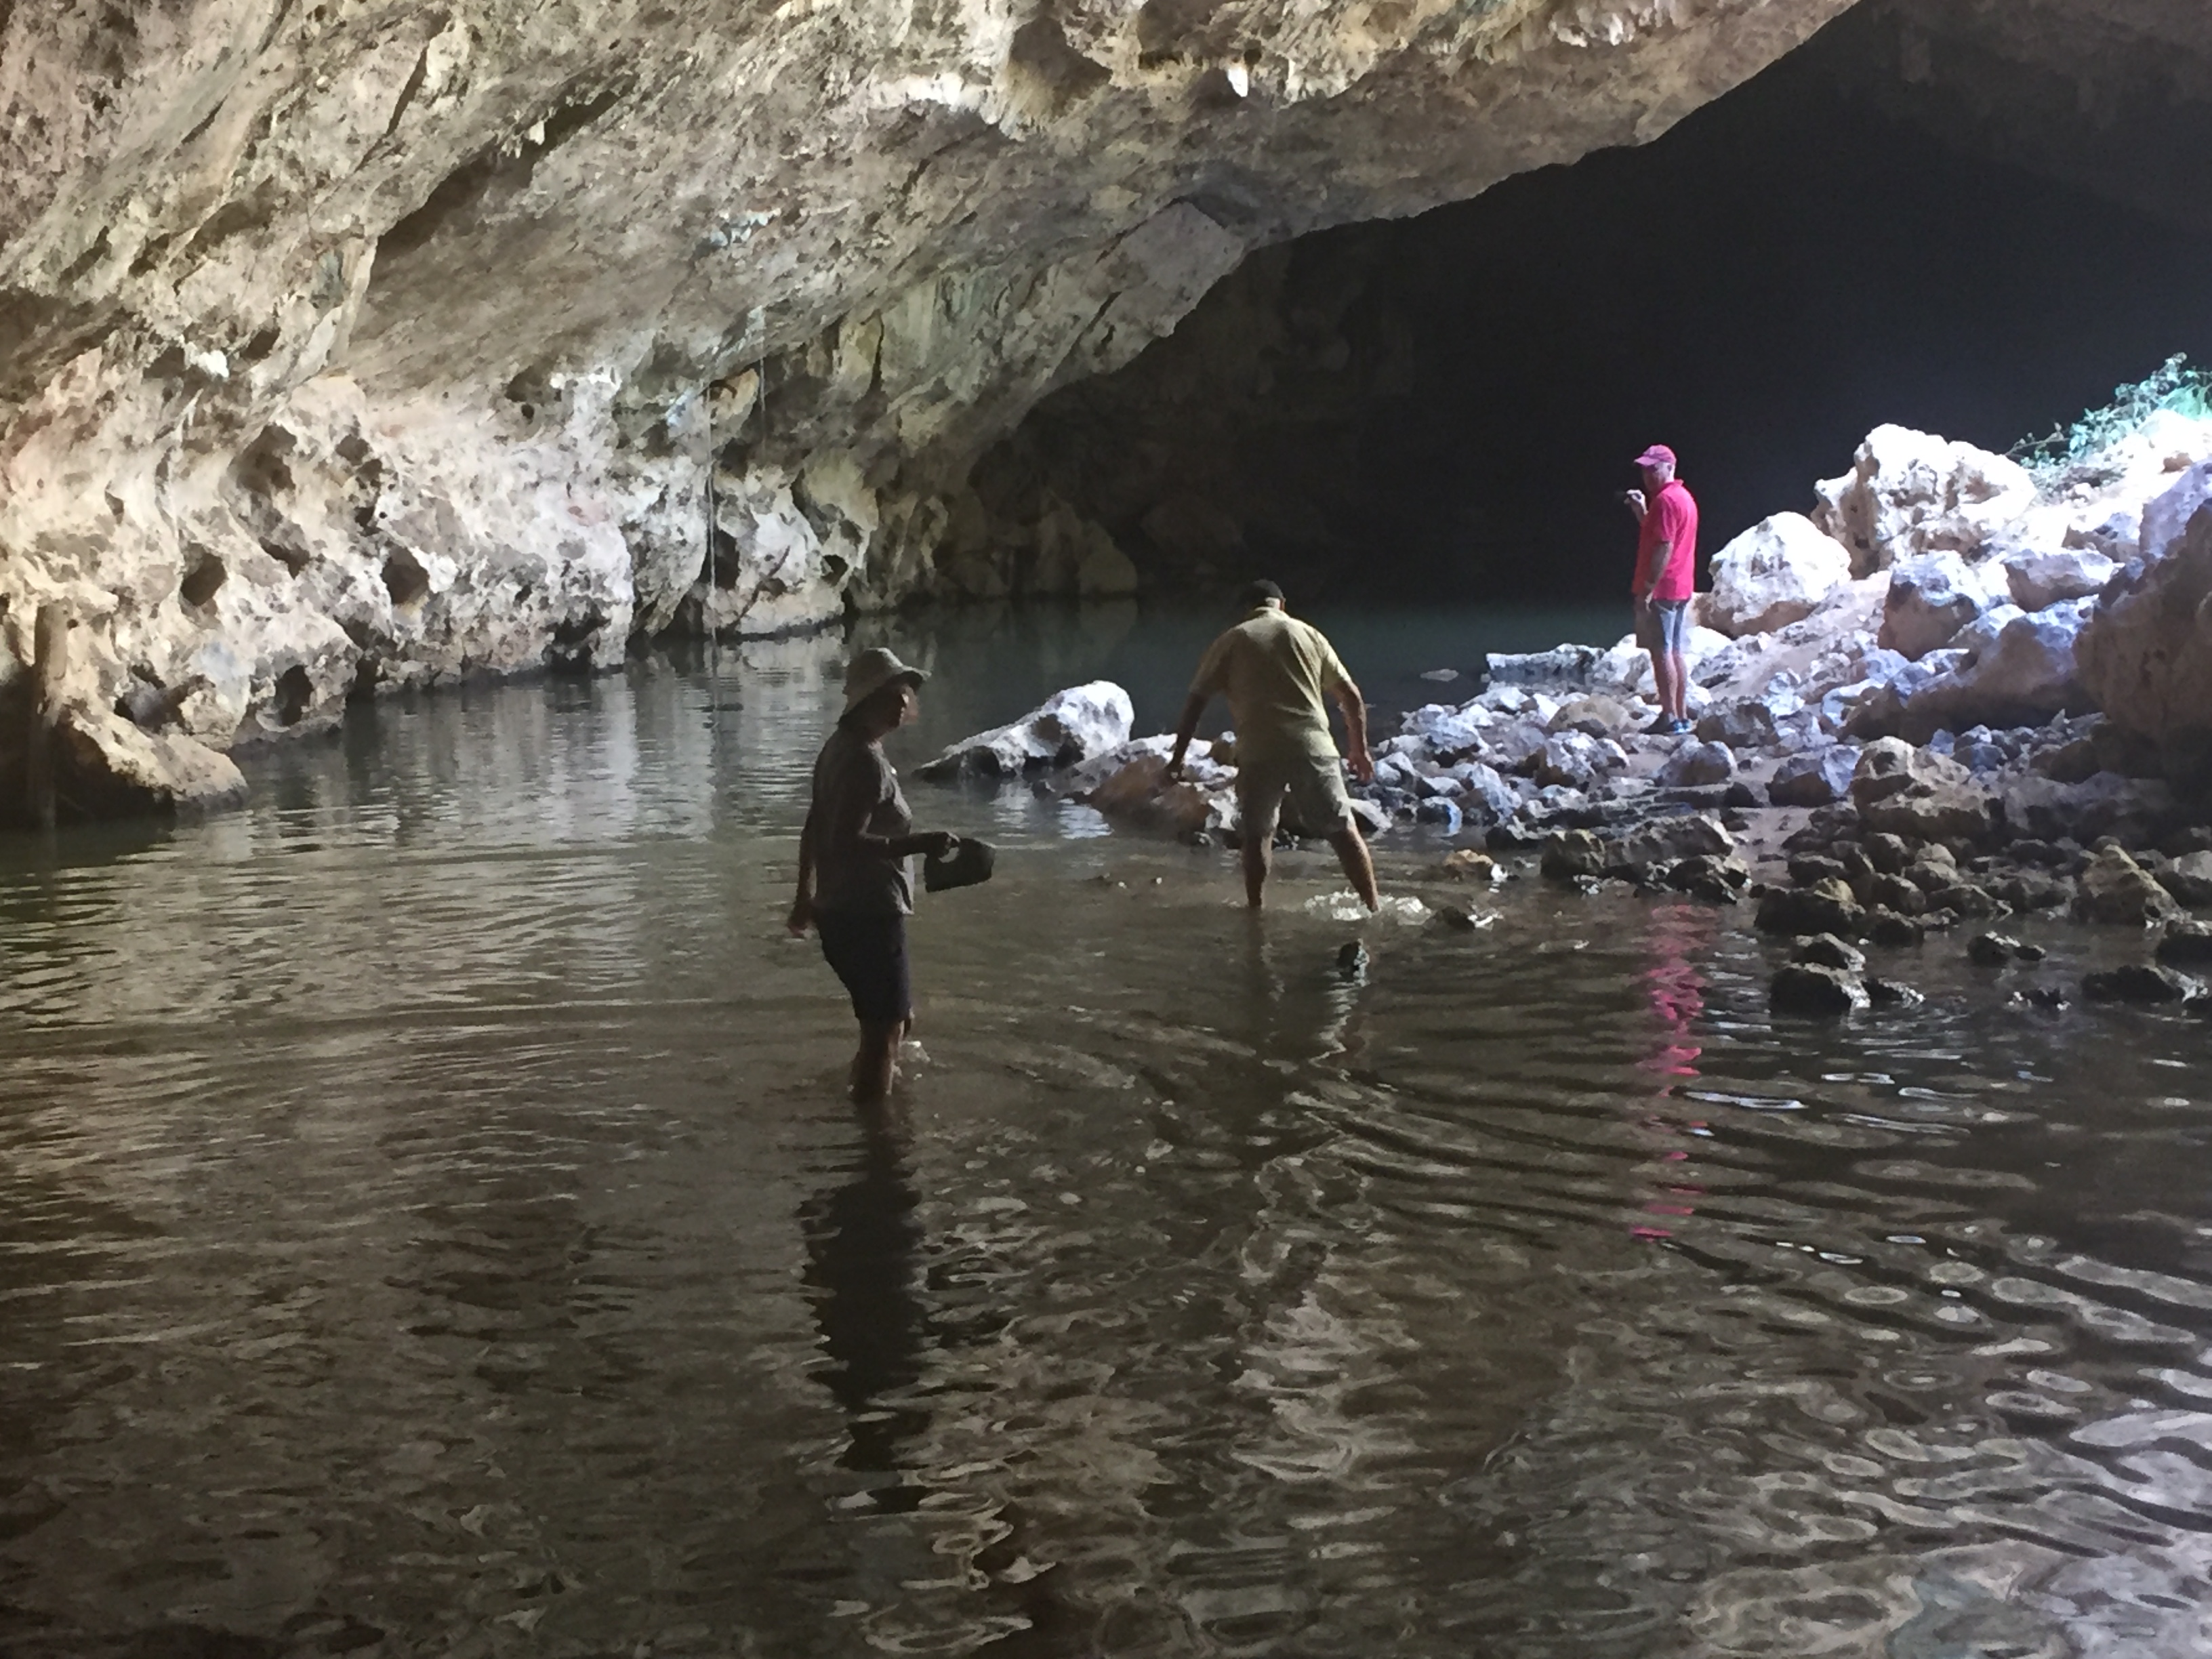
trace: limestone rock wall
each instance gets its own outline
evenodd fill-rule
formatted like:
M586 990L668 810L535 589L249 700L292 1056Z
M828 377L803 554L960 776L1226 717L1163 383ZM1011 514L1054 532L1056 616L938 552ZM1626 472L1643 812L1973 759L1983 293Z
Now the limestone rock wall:
M1530 167L1649 137L1798 43L1848 0L1084 1L1040 9L1000 0L791 0L775 7L701 0L116 0L106 5L0 4L0 698L15 718L37 607L59 602L73 618L65 702L127 708L213 747L326 718L352 690L541 664L607 665L639 634L680 623L772 632L921 592L1126 586L1126 560L1078 518L1048 514L1025 549L998 543L964 487L970 463L1051 387L1127 362L1252 249L1329 222L1416 211Z

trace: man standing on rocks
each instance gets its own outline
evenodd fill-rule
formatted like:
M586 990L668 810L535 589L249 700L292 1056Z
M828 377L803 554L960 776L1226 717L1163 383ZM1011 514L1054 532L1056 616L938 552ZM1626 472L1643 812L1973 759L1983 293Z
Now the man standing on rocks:
M1677 459L1670 447L1654 444L1637 459L1644 488L1627 491L1623 498L1641 526L1633 586L1636 639L1651 655L1660 715L1651 732L1680 734L1692 729L1686 716L1686 651L1694 577L1698 509L1687 488L1675 477Z
M1178 726L1166 776L1178 779L1188 748L1209 698L1219 692L1229 704L1235 731L1243 867L1249 903L1260 908L1283 797L1289 793L1304 830L1326 835L1368 910L1380 908L1371 856L1353 817L1323 699L1334 699L1343 712L1352 774L1363 781L1372 777L1363 696L1321 631L1286 615L1280 587L1263 580L1245 589L1246 618L1216 639L1200 662Z

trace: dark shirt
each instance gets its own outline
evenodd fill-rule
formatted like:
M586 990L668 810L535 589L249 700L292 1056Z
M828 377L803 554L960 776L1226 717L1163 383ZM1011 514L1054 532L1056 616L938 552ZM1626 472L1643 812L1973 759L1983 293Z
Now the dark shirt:
M861 833L895 840L912 833L912 820L893 769L880 747L841 723L820 751L812 774L812 815L815 826L816 909L830 912L910 914L913 908L911 860L883 858L857 841Z

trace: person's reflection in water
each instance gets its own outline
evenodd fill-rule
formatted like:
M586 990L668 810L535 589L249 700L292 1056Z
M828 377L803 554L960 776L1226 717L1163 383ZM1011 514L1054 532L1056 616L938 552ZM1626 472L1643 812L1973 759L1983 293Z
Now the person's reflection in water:
M1301 928L1290 941L1270 936L1269 924L1257 913L1247 916L1244 931L1245 981L1250 1004L1249 1037L1261 1060L1280 1070L1325 1061L1344 1062L1363 1041L1353 1022L1370 967L1364 942L1330 948L1324 936L1310 936Z
M1687 1218L1704 1189L1686 1180L1691 1153L1684 1139L1710 1136L1705 1120L1682 1116L1672 1103L1687 1082L1698 1078L1702 1047L1695 1027L1704 1011L1706 979L1695 963L1713 941L1717 926L1716 914L1699 905L1663 902L1651 909L1645 943L1648 963L1642 975L1650 1015L1650 1042L1636 1064L1655 1079L1652 1108L1641 1122L1656 1143L1655 1159L1669 1169L1642 1207L1654 1219L1631 1227L1632 1236L1656 1241L1674 1236L1663 1218Z
M849 1420L851 1441L840 1463L858 1473L886 1477L874 1486L877 1506L887 1511L913 1508L924 1489L899 1480L899 1446L926 1426L927 1413L912 1407L885 1405L920 1379L927 1331L925 1315L915 1285L921 1230L908 1156L908 1137L902 1113L886 1106L861 1114L862 1140L857 1172L848 1183L808 1199L799 1214L808 1258L804 1280L814 1294L817 1322L830 1363L821 1376Z

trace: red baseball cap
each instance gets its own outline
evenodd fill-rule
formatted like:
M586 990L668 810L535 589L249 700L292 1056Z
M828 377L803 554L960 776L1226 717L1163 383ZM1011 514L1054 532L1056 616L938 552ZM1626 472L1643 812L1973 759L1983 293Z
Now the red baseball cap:
M1662 444L1655 444L1647 448L1638 459L1635 465L1638 466L1674 465L1678 463L1675 453L1668 447Z

